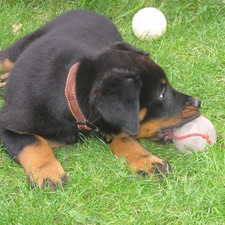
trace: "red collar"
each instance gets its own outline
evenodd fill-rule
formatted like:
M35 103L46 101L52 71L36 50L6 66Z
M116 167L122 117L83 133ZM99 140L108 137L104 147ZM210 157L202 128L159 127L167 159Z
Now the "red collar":
M82 113L80 108L78 104L76 93L76 76L78 68L80 64L81 63L77 62L70 68L67 78L65 90L65 94L67 101L69 107L72 114L76 120L78 124L79 125L77 125L80 130L91 130L93 129L84 124L86 123L90 124L91 123L87 121Z

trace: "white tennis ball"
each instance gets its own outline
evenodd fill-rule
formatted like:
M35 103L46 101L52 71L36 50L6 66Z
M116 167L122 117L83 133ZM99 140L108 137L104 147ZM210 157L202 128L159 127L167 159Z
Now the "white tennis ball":
M160 37L165 33L167 26L167 22L165 17L162 12L155 8L151 7L147 7L140 10L134 15L132 22L132 28L133 32L139 39L144 40L151 40L156 39Z
M198 150L203 151L207 150L207 145L212 145L216 142L217 138L216 131L214 126L211 122L210 120L203 116L201 116L196 119L186 124L179 128L174 129L173 132L173 141L177 149L182 152L187 152L196 151Z

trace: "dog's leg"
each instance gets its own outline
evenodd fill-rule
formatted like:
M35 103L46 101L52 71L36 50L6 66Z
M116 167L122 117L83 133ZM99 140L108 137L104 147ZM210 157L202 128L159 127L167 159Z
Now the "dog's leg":
M160 178L164 176L169 174L171 172L171 168L168 162L159 158L151 153L143 147L139 141L131 137L120 135L114 137L113 141L111 142L110 146L114 154L118 156L120 158L125 158L128 164L132 171L135 171L140 174L144 176L155 174Z
M47 141L43 138L39 136L30 134L20 134L9 131L2 128L0 130L1 138L3 142L3 146L6 150L17 162L21 164L25 171L28 179L31 183L31 185L37 184L40 188L44 188L46 185L50 185L54 189L63 185L67 181L67 177L60 163L56 159L50 146Z
M4 51L0 51L0 56L1 56L0 59L0 70L8 72L11 71L12 67L13 69L14 64L11 60L2 56L1 57L2 52Z
M0 87L1 87L5 86L7 78L9 74L9 73L12 69L14 65L14 63L10 61L10 59L2 57L0 57L0 69L2 71L8 72L1 75L0 76ZM0 56L1 56L1 50L0 52Z
M19 57L28 46L40 36L42 35L42 33L38 31L29 34L16 41L16 42L4 49L0 51L0 71L2 71L7 72L7 73L0 76L0 87L2 87L6 85L7 79L6 74L7 76L14 66L15 63ZM3 78L4 76L4 80Z
M9 73L5 73L5 74L0 75L0 87L2 87L6 85L6 81L9 75Z

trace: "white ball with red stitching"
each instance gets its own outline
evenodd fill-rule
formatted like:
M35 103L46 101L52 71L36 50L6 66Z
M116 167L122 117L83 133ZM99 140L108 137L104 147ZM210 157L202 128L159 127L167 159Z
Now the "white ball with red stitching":
M203 151L207 150L207 148L210 144L211 146L216 142L217 138L216 131L214 125L205 116L201 116L196 119L180 127L173 130L173 140L174 144L179 151L184 152L199 151L197 150Z

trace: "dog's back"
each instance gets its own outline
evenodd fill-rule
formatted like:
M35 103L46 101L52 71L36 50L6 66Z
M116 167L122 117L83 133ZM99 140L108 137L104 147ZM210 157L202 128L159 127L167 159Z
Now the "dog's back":
M90 49L100 50L105 47L113 43L118 41L122 41L121 36L116 27L109 18L95 13L95 12L87 10L72 10L59 16L55 19L49 22L40 28L29 34L20 39L16 42L0 52L0 70L6 71L10 71L18 58L28 46L32 44L37 40L45 38L50 39L55 37L59 38L63 38L70 39L85 46Z

